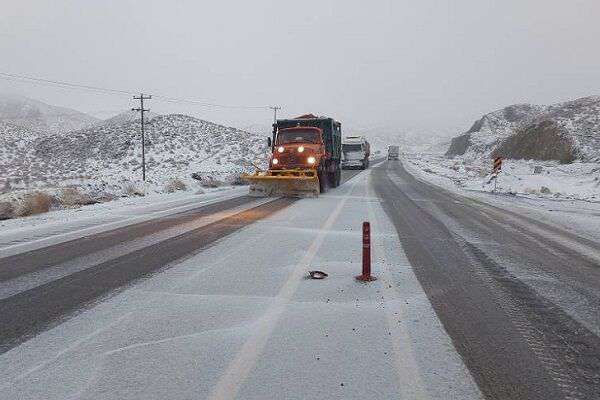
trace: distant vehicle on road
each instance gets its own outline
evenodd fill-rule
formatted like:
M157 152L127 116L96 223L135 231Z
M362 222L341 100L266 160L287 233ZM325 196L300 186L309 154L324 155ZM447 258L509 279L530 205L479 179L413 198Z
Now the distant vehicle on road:
M250 183L250 195L258 197L275 196L313 197L323 192L329 187L338 187L341 182L341 146L342 138L341 123L332 118L307 114L291 119L279 119L273 126L273 137L268 139L272 154L268 170L242 177Z
M399 146L394 146L389 146L388 149L388 154L387 159L390 160L398 160L399 158Z
M364 136L349 136L344 138L342 145L342 169L356 167L361 169L365 169L369 167L370 145Z

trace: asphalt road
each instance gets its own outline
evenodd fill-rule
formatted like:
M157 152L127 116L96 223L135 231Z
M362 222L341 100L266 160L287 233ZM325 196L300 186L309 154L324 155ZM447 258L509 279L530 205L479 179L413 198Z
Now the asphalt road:
M86 236L59 244L7 257L0 258L0 354L5 352L43 331L55 326L73 315L107 296L111 296L138 280L169 267L174 262L203 250L216 241L252 223L275 213L297 200L282 198L263 203L252 197L243 196L102 233ZM361 171L357 170L344 170L342 177L344 182Z
M484 396L490 399L600 399L600 245L570 232L497 207L455 194L415 179L397 162L390 161L372 168L370 182L397 231L402 246L419 281L450 338ZM294 199L258 200L244 196L171 215L0 259L0 354L5 352L133 284L209 247L220 239L293 203ZM358 170L343 171L344 182L362 171Z
M473 200L449 192L417 180L407 173L400 162L388 162L373 169L372 182L386 212L393 221L408 258L433 307L482 392L489 399L600 399L600 307L600 248L598 244L552 226Z

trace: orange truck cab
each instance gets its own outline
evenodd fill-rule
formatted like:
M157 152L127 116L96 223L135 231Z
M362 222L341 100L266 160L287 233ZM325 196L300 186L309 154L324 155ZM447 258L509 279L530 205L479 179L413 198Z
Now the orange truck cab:
M320 192L324 192L326 188L339 186L341 179L341 124L333 119L326 117L318 117L311 114L307 114L293 119L278 120L273 126L272 154L269 169L275 173L279 170L303 170L310 169L316 171L319 180Z
M270 166L274 170L278 169L311 168L315 167L319 165L322 157L325 156L325 148L322 137L322 130L314 127L295 127L291 128L286 128L279 131L276 140Z
M268 171L257 170L254 174L245 174L241 177L250 184L249 195L257 197L274 196L309 197L315 197L324 192L329 188L339 186L341 182L341 123L329 117L318 117L311 114L307 114L293 119L279 119L273 125L273 136L268 139L271 152Z

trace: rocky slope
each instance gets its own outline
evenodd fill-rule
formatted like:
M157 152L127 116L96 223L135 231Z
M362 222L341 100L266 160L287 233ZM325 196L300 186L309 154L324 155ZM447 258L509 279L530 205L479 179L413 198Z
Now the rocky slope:
M43 135L50 134L63 133L68 131L86 128L91 126L99 121L97 118L71 109L49 105L42 102L24 97L13 95L0 95L0 121L9 124L25 128Z
M465 133L453 139L446 154L448 156L464 155L476 158L485 158L498 155L518 159L558 160L564 162L579 160L586 162L600 161L600 97L587 97L576 100L548 106L541 106L525 104L510 106L483 116Z

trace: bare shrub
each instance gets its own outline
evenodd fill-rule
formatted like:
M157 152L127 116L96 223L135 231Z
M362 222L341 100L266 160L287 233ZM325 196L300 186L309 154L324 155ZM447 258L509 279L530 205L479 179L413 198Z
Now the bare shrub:
M15 208L13 204L9 202L0 202L0 220L4 220L13 218L15 215Z
M203 179L201 174L196 172L195 172L191 174L191 178L198 181L202 181Z
M206 188L215 188L219 187L221 183L217 180L212 177L208 176L210 177L206 177L200 182L201 187Z
M177 191L186 190L187 186L184 182L179 179L175 178L176 179L171 179L165 186L164 191L168 193L173 193Z
M84 205L88 205L97 203L97 201L93 200L88 194L82 193L77 189L72 187L62 189L59 198L60 203L64 206L69 207L75 207Z
M232 178L231 183L231 185L236 186L240 186L247 185L247 182L243 180L241 175L236 175Z
M26 194L18 203L15 214L20 217L33 215L48 212L52 206L55 202L54 197L46 193L37 191L32 193Z
M132 182L128 182L124 184L123 188L123 192L125 196L144 196L144 192L143 189L142 189Z
M93 199L98 203L102 203L111 201L116 200L117 196L111 193L103 191L96 193L93 194Z

